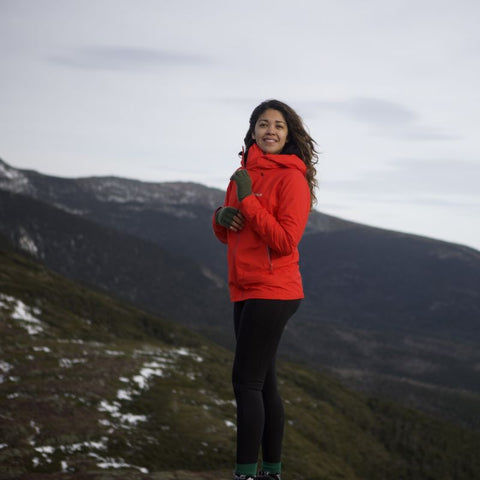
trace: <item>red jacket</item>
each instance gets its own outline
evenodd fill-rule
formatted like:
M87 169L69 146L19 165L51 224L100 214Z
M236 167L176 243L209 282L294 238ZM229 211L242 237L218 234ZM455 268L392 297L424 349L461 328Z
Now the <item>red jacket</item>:
M298 247L308 219L311 202L309 187L305 177L306 167L303 161L295 155L266 154L254 143L249 149L246 168L252 180L252 194L244 198L242 202L238 202L235 182L231 181L227 189L224 206L231 206L239 209L245 217L245 226L240 232L234 232L217 224L214 215L213 220L214 233L220 241L228 245L229 284L231 301L239 301L255 298L292 300L303 298L303 287L298 263L299 259ZM245 168L244 159L241 166Z

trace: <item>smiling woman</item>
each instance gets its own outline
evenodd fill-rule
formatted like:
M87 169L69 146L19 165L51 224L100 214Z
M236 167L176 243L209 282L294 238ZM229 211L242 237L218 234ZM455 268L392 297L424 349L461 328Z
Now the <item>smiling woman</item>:
M235 480L280 479L284 418L283 405L277 386L275 360L282 333L289 319L297 310L304 295L299 267L298 244L303 234L315 195L315 166L317 159L315 143L306 131L300 118L289 106L276 100L269 100L259 105L252 113L248 130L244 140L246 150L242 156L242 166L232 175L224 203L214 214L213 229L219 240L228 245L229 284L233 310L236 346L232 377L237 406L237 444ZM260 474L256 476L260 444L262 448L263 460Z
M273 109L268 109L260 116L255 125L255 129L251 136L256 141L257 145L266 153L277 154L282 151L288 139L288 127L284 117L280 111Z

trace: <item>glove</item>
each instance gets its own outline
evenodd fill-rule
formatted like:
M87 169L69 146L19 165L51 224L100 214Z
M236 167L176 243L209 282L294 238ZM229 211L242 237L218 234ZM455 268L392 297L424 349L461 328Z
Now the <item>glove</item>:
M235 182L237 186L237 197L240 202L246 197L252 194L252 182L247 170L243 169L238 170L232 175L231 180Z
M239 210L233 207L226 206L219 209L215 216L216 223L226 228L232 227L234 217L241 212Z

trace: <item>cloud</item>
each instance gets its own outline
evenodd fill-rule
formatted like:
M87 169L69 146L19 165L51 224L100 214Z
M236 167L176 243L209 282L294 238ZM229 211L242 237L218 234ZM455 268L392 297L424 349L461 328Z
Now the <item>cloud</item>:
M142 71L164 67L193 66L205 65L210 63L209 59L202 56L151 48L139 47L111 46L93 46L75 49L60 55L49 58L51 62L75 68L97 70L133 71Z
M379 99L359 97L342 102L337 102L336 109L344 112L352 118L356 120L376 126L392 126L396 127L412 123L418 119L418 115L411 110L393 102Z
M446 140L459 139L457 137L444 133L435 128L426 126L420 123L420 115L411 109L392 101L377 98L367 97L357 97L340 101L315 101L305 106L305 111L312 115L314 111L323 110L329 110L343 115L351 119L371 128L372 133L376 135L393 137L404 140L424 141L429 140Z
M468 161L400 159L387 164L390 168L362 173L357 179L326 181L324 186L332 191L345 192L366 198L377 199L385 202L387 198L393 201L397 198L401 199L414 198L423 203L471 206L480 207L480 199L478 185L478 178L480 178L480 164Z
M449 160L445 159L431 160L399 159L390 163L394 169L388 175L392 180L396 179L407 185L415 188L418 190L442 194L469 194L478 195L478 178L480 178L480 164L473 162L461 160Z

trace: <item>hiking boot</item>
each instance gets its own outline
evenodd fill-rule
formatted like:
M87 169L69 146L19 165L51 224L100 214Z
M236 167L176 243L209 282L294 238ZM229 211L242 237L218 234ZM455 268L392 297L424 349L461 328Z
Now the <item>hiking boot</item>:
M261 471L260 471L257 477L256 476L257 480L281 480L281 475L278 473L272 473Z

